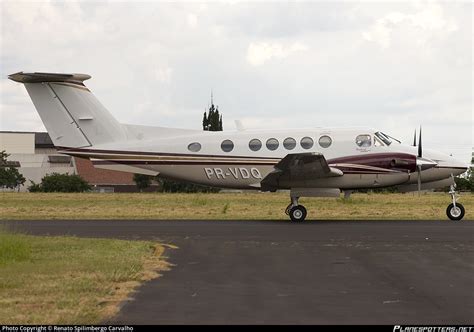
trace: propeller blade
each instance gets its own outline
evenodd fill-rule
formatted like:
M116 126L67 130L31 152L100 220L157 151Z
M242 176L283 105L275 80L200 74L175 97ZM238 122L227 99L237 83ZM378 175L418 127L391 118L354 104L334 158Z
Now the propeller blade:
M415 146L417 146L416 141L416 130L415 128L413 142L413 146L417 147Z
M418 177L418 196L422 195L421 194L421 166L419 166L417 167Z
M419 137L418 152L418 157L422 157L422 129L420 125Z

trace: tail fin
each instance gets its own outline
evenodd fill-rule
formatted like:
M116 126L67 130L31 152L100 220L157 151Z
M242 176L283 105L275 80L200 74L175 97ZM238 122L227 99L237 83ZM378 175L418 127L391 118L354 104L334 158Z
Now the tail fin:
M85 147L127 139L123 126L112 116L82 82L92 77L84 74L25 73L20 72L7 76L11 80L25 84L27 90L54 144L61 147Z

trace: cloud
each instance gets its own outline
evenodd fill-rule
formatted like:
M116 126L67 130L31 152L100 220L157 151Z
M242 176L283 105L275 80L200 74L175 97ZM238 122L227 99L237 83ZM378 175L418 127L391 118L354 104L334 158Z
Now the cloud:
M297 42L293 43L290 45L284 45L280 43L276 42L271 43L265 42L260 42L256 43L250 43L247 52L247 60L251 65L255 66L259 66L272 59L282 59L286 58L294 53L308 50L308 46L304 44Z
M275 128L337 126L363 126L376 127L410 141L414 128L423 123L426 143L442 141L447 146L465 146L472 136L472 4L459 2L305 2L285 3L219 2L204 4L194 3L134 2L41 2L1 1L0 70L2 77L0 88L0 130L36 130L42 124L23 86L5 79L8 74L19 71L82 72L93 76L85 83L120 122L200 129L203 112L209 102L211 89L222 113L226 130L233 128L232 119L243 119L245 126ZM471 149L464 149L467 157Z
M192 13L188 13L187 18L187 22L190 28L196 28L198 23L198 19L196 15Z
M444 34L456 31L458 28L455 22L446 18L443 10L441 6L437 4L432 3L422 7L419 11L410 14L399 12L391 12L376 20L374 24L368 29L363 32L363 37L368 41L375 42L385 49L391 46L393 34L405 28L409 28L409 33L412 34L411 39L415 34L419 44L423 43L434 34Z

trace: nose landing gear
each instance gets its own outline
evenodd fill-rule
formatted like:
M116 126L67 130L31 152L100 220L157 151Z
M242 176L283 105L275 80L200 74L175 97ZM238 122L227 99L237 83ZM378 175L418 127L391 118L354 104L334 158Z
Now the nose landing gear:
M459 198L459 195L455 192L456 185L455 183L450 186L450 188L449 195L450 193L452 199L452 203L448 205L446 212L449 219L455 221L460 221L464 217L465 211L465 210L462 204L456 202Z
M299 197L291 197L291 202L288 206L285 211L286 214L290 216L290 219L294 222L302 222L306 219L307 212L306 208L303 206L298 204L298 201Z

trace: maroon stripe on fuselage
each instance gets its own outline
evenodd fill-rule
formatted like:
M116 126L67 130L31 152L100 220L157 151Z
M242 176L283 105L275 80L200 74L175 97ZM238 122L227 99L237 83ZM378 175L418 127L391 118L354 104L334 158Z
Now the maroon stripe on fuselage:
M275 165L280 158L270 157L222 155L187 154L132 151L112 150L103 150L84 148L76 148L58 147L63 153L73 155L79 157L94 158L94 153L125 155L131 156L135 155L140 156L161 157L179 157L210 158L201 160L108 160L105 158L100 161L93 161L97 164L104 164L109 163L137 165L207 165L211 164L230 165ZM345 173L356 174L385 174L391 172L412 172L416 171L416 156L404 153L379 153L377 154L368 154L334 158L326 160L329 166L339 164L351 164L363 166L377 167L385 170L373 170L347 166L335 166ZM83 155L79 153L90 152L90 154ZM219 158L213 160L212 158Z
M210 160L204 161L157 161L149 160L151 161L131 160L132 161L124 160L99 160L101 161L93 160L93 164L101 165L112 164L149 165L212 165L210 164L219 165L252 165L256 166L260 165L267 166L272 166L276 164L275 162L269 162L261 161L263 162L241 161L214 161Z
M221 155L196 154L178 153L149 152L133 151L109 150L101 150L81 148L73 148L57 147L57 149L62 151L62 153L73 155L75 151L79 153L82 152L100 153L111 154L125 155L156 156L169 156L192 157L209 157L218 158L233 159L237 158L242 159L257 159L266 160L271 159L273 160L281 158L269 157L247 156ZM94 157L91 155L87 157ZM75 155L80 156L76 154Z

